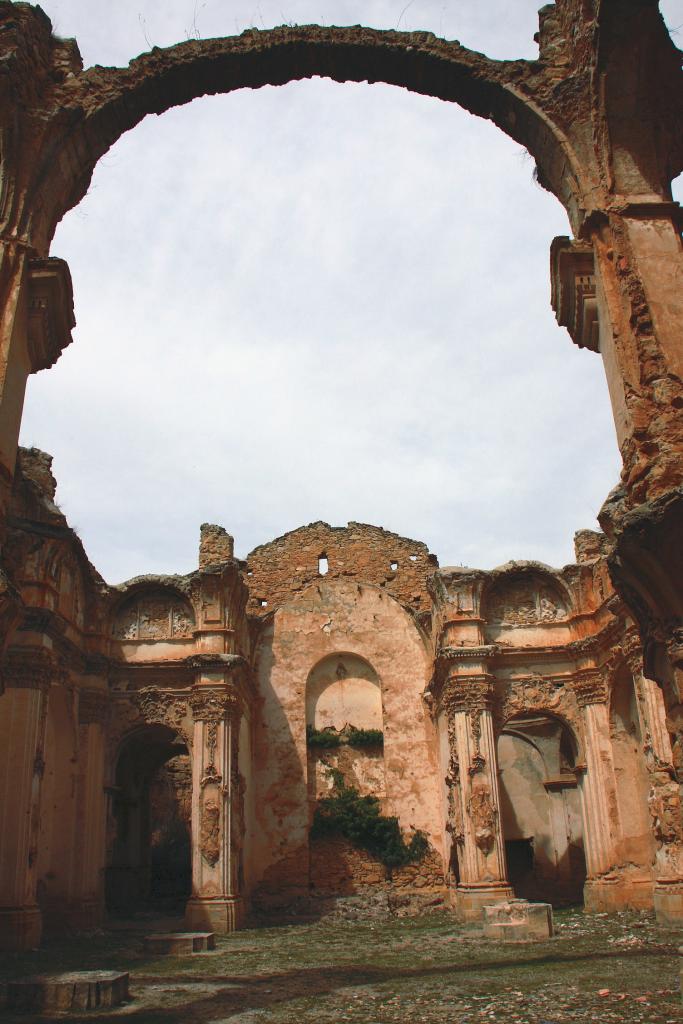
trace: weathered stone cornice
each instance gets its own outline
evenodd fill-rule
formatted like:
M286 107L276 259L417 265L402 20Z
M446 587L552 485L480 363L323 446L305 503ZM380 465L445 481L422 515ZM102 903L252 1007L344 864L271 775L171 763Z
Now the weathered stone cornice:
M68 680L68 673L62 661L52 652L44 648L27 647L12 647L5 656L2 668L2 675L6 688L48 689L51 684L65 684Z
M606 703L609 696L609 690L606 669L595 669L574 672L571 685L576 697L579 706L584 707L591 704Z

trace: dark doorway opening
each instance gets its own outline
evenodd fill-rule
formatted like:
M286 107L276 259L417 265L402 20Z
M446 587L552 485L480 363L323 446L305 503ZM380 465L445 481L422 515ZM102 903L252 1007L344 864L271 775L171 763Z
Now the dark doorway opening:
M164 726L149 726L137 731L124 742L118 757L111 807L111 834L106 881L107 910L116 915L125 916L144 909L174 913L182 910L191 890L191 766L186 745L172 730Z
M534 861L533 838L505 840L505 848L509 880L517 895L521 897L527 897L529 891L534 889Z

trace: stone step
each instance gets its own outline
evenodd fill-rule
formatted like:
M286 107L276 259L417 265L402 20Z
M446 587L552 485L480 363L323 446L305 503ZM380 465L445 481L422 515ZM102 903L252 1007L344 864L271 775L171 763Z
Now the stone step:
M154 953L158 955L174 955L178 956L215 950L215 933L205 932L179 932L177 933L163 933L153 934L145 937L145 948L147 952Z
M129 972L103 971L80 971L31 976L0 983L0 1007L27 1012L61 1011L61 1012L91 1010L119 1005L129 997Z

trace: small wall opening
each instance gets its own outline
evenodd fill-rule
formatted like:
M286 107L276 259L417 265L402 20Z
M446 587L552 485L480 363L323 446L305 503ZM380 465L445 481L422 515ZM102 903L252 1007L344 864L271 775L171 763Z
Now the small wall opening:
M191 891L191 767L187 747L172 730L162 726L148 726L136 732L124 743L119 754L111 803L110 845L107 853L106 900L108 912L125 917L143 907L172 913L181 910Z
M318 559L318 571L319 575L327 575L329 567L327 555L321 554Z

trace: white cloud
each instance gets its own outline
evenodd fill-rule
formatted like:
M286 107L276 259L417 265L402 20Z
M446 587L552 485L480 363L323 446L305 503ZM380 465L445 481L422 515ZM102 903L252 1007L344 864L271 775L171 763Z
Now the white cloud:
M202 100L142 123L101 160L87 198L60 224L52 251L69 260L74 280L78 324L74 343L54 369L30 380L22 439L54 453L61 505L80 531L92 560L111 581L148 571L187 571L195 565L199 522L217 520L235 534L239 553L310 520L368 521L426 541L444 564L461 562L485 567L527 556L558 564L570 560L573 530L595 524L595 514L618 474L619 460L600 358L575 348L549 308L548 249L553 235L569 233L562 207L532 182L532 162L502 133L453 106L384 86L344 85L315 80ZM87 63L124 63L147 44L172 44L197 27L203 37L285 20L394 27L406 2L184 2L43 0L59 34L76 35ZM537 0L507 3L417 1L406 10L400 27L427 28L498 56L533 56Z

